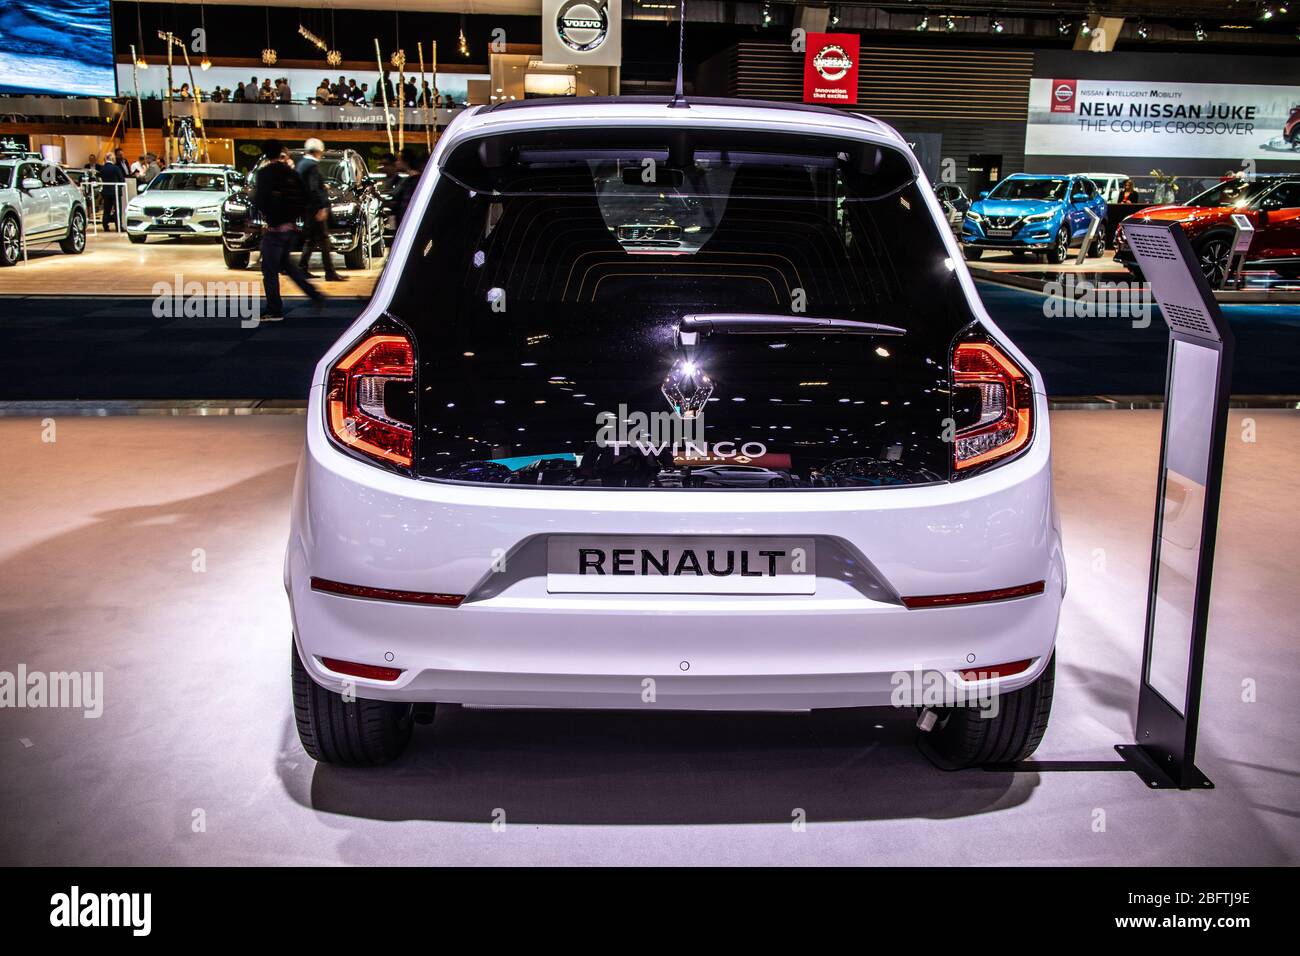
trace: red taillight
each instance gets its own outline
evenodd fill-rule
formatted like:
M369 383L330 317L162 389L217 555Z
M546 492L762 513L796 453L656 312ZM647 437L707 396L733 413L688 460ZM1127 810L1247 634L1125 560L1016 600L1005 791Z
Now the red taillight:
M324 657L321 662L331 671L352 676L381 681L396 681L400 676L403 670L396 668L365 664Z
M464 600L464 595L379 588L345 583L317 577L311 577L311 586L313 590L350 597L406 603L453 607L459 606Z
M948 594L902 597L901 602L909 609L919 609L978 603L985 603L1040 594L1045 591L1045 581L1038 581L1032 583L992 590Z
M959 471L1011 455L1025 447L1032 433L1033 393L1031 382L1023 370L993 344L982 342L961 342L953 351L952 370L953 388L977 388L979 415L977 421L958 430L954 440L954 466Z
M370 334L330 370L326 400L327 427L332 437L349 448L375 460L407 470L412 464L413 424L399 419L389 411L384 397L389 383L412 383L414 378L414 348L405 334Z
M1030 668L1033 663L1033 659L1029 659L994 665L987 667L966 670L959 672L960 679L967 682L1000 678L1022 673Z

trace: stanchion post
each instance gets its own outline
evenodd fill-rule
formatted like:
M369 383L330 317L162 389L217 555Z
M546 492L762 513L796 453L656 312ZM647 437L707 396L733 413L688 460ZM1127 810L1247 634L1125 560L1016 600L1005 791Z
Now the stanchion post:
M1183 230L1178 223L1126 224L1124 233L1169 329L1163 420L1135 744L1115 747L1127 763L1152 788L1206 789L1214 786L1194 764L1199 721L1202 677L1225 442L1234 338Z

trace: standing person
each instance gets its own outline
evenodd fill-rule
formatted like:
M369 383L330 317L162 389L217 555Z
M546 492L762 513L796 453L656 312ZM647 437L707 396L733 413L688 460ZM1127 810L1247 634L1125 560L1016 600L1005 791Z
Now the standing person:
M307 203L305 191L286 151L280 142L273 140L265 145L264 154L267 161L256 174L253 203L265 222L261 243L261 267L268 310L260 316L260 321L277 321L285 318L280 290L280 274L282 270L318 307L324 302L324 296L312 286L308 279L292 258L292 245L296 228L295 219L305 214Z
M305 236L299 267L311 278L310 261L313 250L318 248L324 263L326 281L346 281L346 277L338 272L332 260L328 230L328 219L330 208L330 200L325 188L319 165L324 149L323 141L310 137L304 144L304 154L297 166L297 173L303 184L306 195Z
M245 103L257 103L259 95L259 88L257 76L253 76L250 83L245 84L243 91L243 98Z
M118 211L124 201L126 174L113 149L105 152L104 164L97 168L103 185L101 193L103 203L102 228L107 233L110 223L115 224L119 232L123 231Z
M238 103L245 101L245 84L241 81L237 83L237 84L232 97L232 101Z
M419 156L413 148L408 146L402 149L395 163L395 169L401 176L392 191L392 209L396 224L400 226L417 186L421 170Z

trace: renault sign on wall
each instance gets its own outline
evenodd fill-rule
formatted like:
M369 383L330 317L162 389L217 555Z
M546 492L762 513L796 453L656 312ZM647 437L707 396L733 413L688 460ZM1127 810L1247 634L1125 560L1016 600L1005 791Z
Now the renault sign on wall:
M620 0L542 0L542 17L543 57L545 63L611 66L618 66L621 62L621 13Z

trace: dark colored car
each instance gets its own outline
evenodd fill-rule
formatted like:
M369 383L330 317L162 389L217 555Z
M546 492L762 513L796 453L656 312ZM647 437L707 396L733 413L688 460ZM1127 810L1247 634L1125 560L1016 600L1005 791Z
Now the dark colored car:
M369 256L382 255L384 222L380 194L360 155L354 149L326 150L320 162L322 175L331 204L328 224L332 250L343 255L346 268L365 269ZM242 187L233 191L222 206L221 215L224 260L229 268L242 269L249 265L252 252L260 247L263 223L251 202L256 175L249 175ZM290 155L295 164L302 158L303 150L291 150Z
M1272 269L1286 278L1300 277L1300 177L1288 176L1265 177L1236 178L1222 182L1181 204L1148 207L1125 219L1117 229L1115 258L1139 278L1140 273L1133 254L1124 238L1123 229L1129 223L1178 221L1188 237L1203 273L1213 287L1221 287L1227 275L1235 231L1232 215L1244 215L1254 225L1255 233L1246 261L1246 267Z

